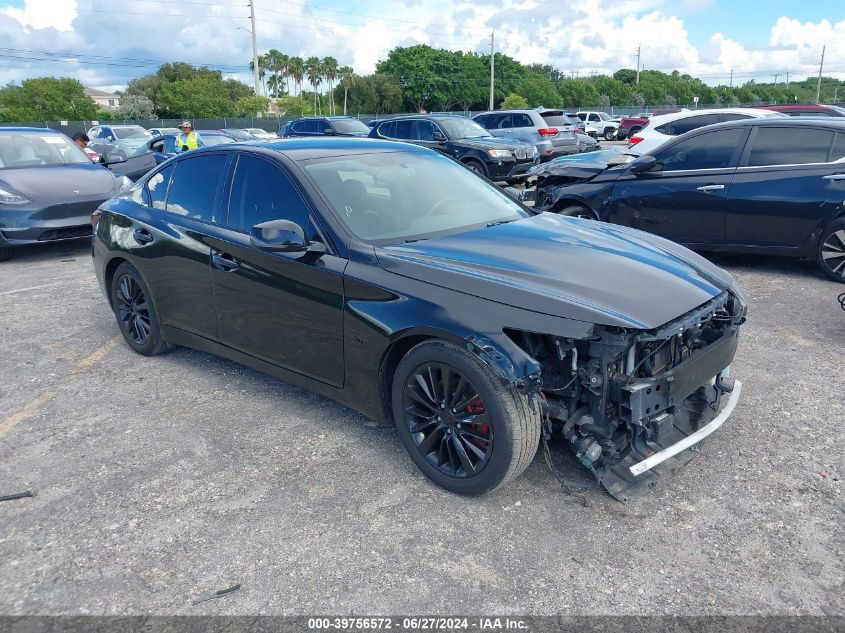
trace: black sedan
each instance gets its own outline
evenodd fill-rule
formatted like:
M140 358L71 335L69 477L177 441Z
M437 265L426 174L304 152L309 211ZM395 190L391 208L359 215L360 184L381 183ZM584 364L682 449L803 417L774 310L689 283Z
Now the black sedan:
M91 237L90 215L100 203L132 185L130 180L94 163L81 149L62 133L47 128L25 128L9 127L0 129L0 261L11 258L15 248L22 245Z
M519 475L531 461L543 436L568 439L579 459L613 495L624 499L693 457L693 448L725 421L739 398L740 384L728 375L747 306L729 274L675 243L631 229L530 211L490 183L436 152L406 144L370 140L332 138L233 144L188 152L164 163L130 190L103 204L95 217L94 266L98 280L128 345L139 354L154 355L180 344L217 354L314 390L378 419L392 419L413 461L433 481L454 492L473 495L488 492ZM717 413L723 393L729 402Z
M825 275L837 281L845 282L845 123L835 119L811 119L780 118L737 120L691 131L626 164L611 166L599 161L593 163L550 164L540 176L535 195L537 208L571 215L591 217L648 231L697 249L772 254L816 259Z
M372 129L369 136L373 138L404 141L436 150L463 164L471 170L494 181L506 181L512 183L523 180L529 169L539 163L540 157L533 145L523 141L495 137L474 121L465 117L450 115L421 115L384 120Z

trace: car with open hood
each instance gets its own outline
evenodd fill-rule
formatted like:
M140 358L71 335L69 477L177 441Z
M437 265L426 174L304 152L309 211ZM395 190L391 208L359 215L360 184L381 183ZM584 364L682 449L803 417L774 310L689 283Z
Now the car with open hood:
M10 259L16 248L25 245L91 237L90 215L99 204L132 185L131 180L92 162L88 155L65 135L52 129L42 128L0 127L0 260Z
M483 495L515 478L530 464L542 440L566 439L580 463L620 500L646 488L698 454L701 441L725 423L739 397L741 384L729 375L747 305L732 276L695 254L664 239L628 228L533 211L439 152L405 143L333 137L233 144L191 151L169 160L128 190L102 205L96 215L93 260L96 276L127 344L139 354L154 355L180 344L226 357L335 399L373 418L392 421L413 462L433 481L456 494ZM243 418L232 432L249 433L249 418Z

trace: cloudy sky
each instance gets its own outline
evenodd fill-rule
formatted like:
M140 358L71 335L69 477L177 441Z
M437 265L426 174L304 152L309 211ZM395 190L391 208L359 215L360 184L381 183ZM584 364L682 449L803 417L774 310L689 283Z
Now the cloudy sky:
M495 31L496 48L524 62L550 63L569 73L611 72L621 67L635 68L637 46L642 48L642 64L647 68L669 71L676 69L704 78L708 83L727 83L731 68L737 84L754 77L757 81L785 80L817 74L822 45L826 45L825 74L845 78L845 2L828 0L569 0L360 0L255 0L259 51L274 48L292 55L330 55L364 73L372 72L376 62L394 46L421 43L456 50L489 50L490 31ZM219 68L228 76L251 80L246 66L251 58L248 0L0 0L0 83L45 75L74 76L90 87L118 88L135 76L154 71L161 61L182 61Z

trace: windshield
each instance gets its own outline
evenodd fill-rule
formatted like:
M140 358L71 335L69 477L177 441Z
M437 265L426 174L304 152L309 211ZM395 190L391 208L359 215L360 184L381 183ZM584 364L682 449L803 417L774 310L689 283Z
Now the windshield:
M147 131L143 128L139 126L128 126L126 127L116 127L112 128L117 139L142 138L147 136Z
M215 146L216 145L236 142L231 137L220 134L208 135L210 134L200 134L200 137L204 145L207 147Z
M78 146L63 135L45 129L44 131L0 133L0 169L22 167L75 164L91 164L91 160Z
M249 134L254 135L261 135L266 134L268 133L264 130L259 128L245 128L244 131Z
M459 139L488 137L493 136L476 122L465 118L455 117L453 118L447 118L437 119L436 122L444 132L449 139Z
M377 243L400 243L460 232L494 223L519 219L531 214L498 188L449 158L435 153L397 151L322 158L303 161L305 170L330 203L338 219L359 239Z
M603 112L599 112L598 114L601 119L602 120L606 121L611 120L611 118L608 114Z
M361 133L369 134L370 128L360 121L356 119L332 119L331 123L336 132L348 134Z

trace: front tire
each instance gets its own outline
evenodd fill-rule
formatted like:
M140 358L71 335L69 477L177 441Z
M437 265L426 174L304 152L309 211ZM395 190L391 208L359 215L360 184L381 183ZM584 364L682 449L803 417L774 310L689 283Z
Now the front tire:
M830 279L845 284L845 220L840 220L832 223L825 229L819 242L817 261L821 269Z
M474 159L470 159L463 163L465 166L472 171L486 178L488 175L486 167L483 163Z
M110 294L113 308L120 330L127 344L137 353L148 356L160 354L172 348L171 344L164 340L161 334L160 323L149 289L137 270L130 264L125 262L116 269L112 282Z
M604 131L604 136L605 140L610 141L615 140L617 135L616 129L608 127Z
M504 485L521 474L531 462L538 448L541 429L540 412L528 399L500 380L485 363L465 349L442 340L430 340L417 345L401 361L395 372L392 389L392 410L399 437L417 467L432 481L454 493L471 496L484 494Z
M596 220L597 218L596 214L590 209L583 205L571 205L561 209L558 213L560 215L585 219Z

